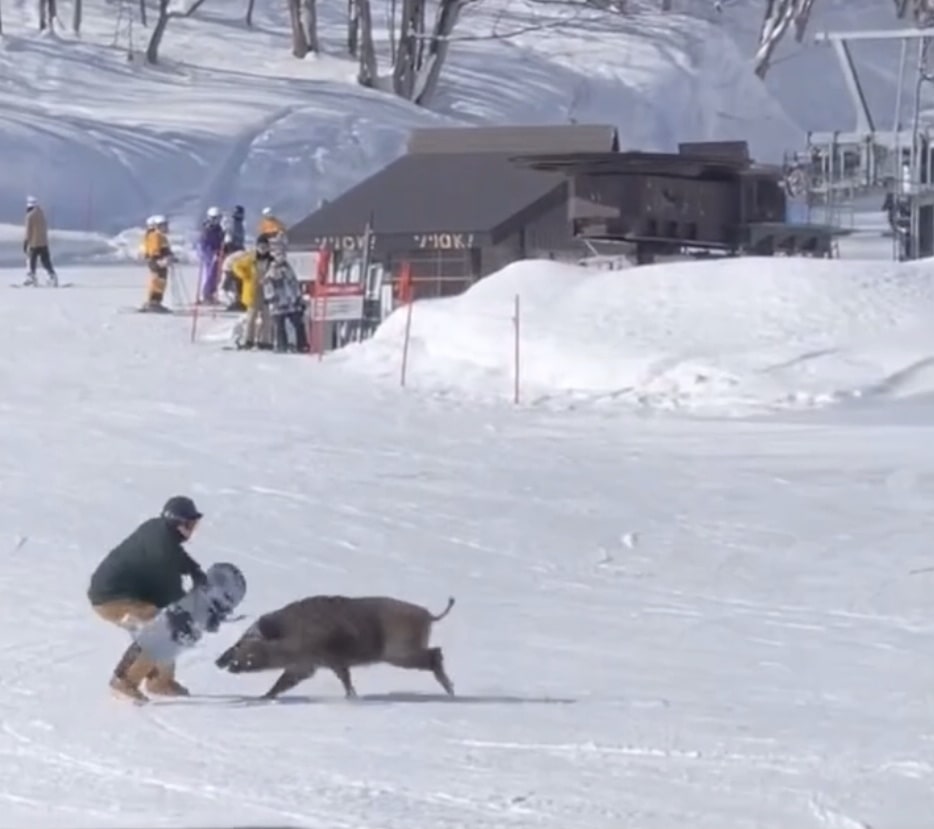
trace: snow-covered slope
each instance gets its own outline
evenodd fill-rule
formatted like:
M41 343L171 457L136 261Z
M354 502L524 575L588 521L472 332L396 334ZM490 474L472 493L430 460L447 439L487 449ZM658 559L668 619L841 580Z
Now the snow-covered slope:
M650 829L818 829L871 826L922 829L934 807L929 698L934 679L929 576L907 572L931 564L932 409L914 426L699 422L521 409L436 400L363 381L344 364L305 357L222 352L209 342L189 343L190 319L117 313L140 298L139 277L112 268L61 271L76 286L62 291L3 289L0 320L0 826L45 829L246 825L404 829L414 827ZM189 492L207 515L189 549L202 561L235 560L250 578L244 612L255 615L308 593L392 593L439 609L451 594L458 604L435 632L460 697L445 701L431 677L383 667L355 671L359 702L344 703L337 679L325 672L273 706L251 701L274 677L232 677L211 662L249 621L232 625L182 660L179 675L199 697L136 709L110 697L105 684L127 638L92 614L84 595L88 573L111 546L176 492ZM812 287L813 313L827 319L826 296ZM661 316L680 326L687 314L673 307ZM775 331L794 313L776 307ZM714 321L701 315L693 344ZM749 325L769 322L755 308ZM903 314L893 289L890 312ZM773 296L781 279L766 275Z
M410 128L437 123L501 123L610 122L618 125L625 145L638 148L671 148L681 139L749 137L758 155L774 157L802 135L743 64L746 58L727 29L694 16L641 14L631 21L570 12L566 7L528 2L470 4L465 12L433 113L352 83L356 67L342 57L344 3L320 1L324 56L299 61L290 56L285 5L258 4L255 29L245 30L240 4L208 4L191 19L172 20L157 68L126 60L131 37L125 21L134 3L125 2L123 23L118 23L118 3L87 0L81 39L62 29L54 36L38 36L31 3L5 7L0 53L0 153L18 161L0 171L0 222L19 222L26 193L41 197L55 227L117 234L156 210L173 216L179 230L211 203L244 203L253 214L269 203L291 222L401 153ZM149 33L136 22L131 45L139 53Z
M521 391L526 401L562 405L591 404L685 409L698 412L741 413L779 408L807 408L873 396L934 393L934 271L930 263L900 264L858 261L742 258L716 261L666 264L610 272L537 261L519 262L480 282L459 297L415 303L412 314L406 383L425 389L506 399L512 395L515 369L514 301L520 297L519 358ZM398 382L407 320L406 309L399 309L370 340L334 356L355 369Z

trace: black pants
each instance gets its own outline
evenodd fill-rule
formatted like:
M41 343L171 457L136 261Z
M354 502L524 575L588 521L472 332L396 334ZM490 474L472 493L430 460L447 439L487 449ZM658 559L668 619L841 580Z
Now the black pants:
M275 351L289 351L288 326L292 326L295 342L295 349L300 352L307 352L309 349L303 311L295 311L287 313L274 314L274 333Z
M49 246L33 247L28 249L28 272L30 276L34 276L36 271L37 262L41 262L42 265L47 274L54 277L55 273L51 260Z

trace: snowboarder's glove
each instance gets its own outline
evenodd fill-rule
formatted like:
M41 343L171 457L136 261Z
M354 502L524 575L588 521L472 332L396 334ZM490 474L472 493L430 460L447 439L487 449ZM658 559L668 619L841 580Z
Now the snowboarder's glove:
M216 632L229 613L219 599L215 599L211 603L208 609L205 627L206 631L212 633Z

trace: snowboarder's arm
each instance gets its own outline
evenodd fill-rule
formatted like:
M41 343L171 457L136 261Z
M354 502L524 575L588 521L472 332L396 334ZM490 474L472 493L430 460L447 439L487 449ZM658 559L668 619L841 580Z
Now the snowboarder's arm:
M184 549L180 547L182 570L182 574L190 576L195 585L206 583L207 578L203 570L200 566Z

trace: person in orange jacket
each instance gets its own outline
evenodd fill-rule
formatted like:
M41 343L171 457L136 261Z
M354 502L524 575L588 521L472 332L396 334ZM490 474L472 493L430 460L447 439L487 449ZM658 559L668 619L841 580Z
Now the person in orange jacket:
M170 310L163 305L163 300L168 278L168 269L175 260L168 238L168 220L163 216L157 215L149 218L143 241L143 255L149 268L148 295L146 301L140 310L166 313Z
M262 211L262 217L259 222L257 235L271 238L280 234L284 237L286 234L286 227L279 219L275 217L270 207L265 207Z

